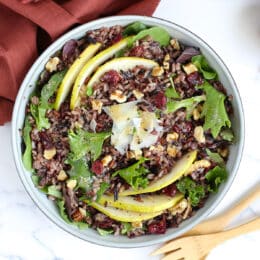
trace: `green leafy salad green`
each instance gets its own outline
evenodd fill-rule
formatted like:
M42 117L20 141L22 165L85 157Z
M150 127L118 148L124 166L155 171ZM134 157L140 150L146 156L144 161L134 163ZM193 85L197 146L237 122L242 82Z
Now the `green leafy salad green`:
M136 21L124 27L102 28L87 32L85 37L65 43L64 47L49 57L59 63L50 70L46 65L27 104L24 124L21 134L23 142L21 146L23 167L32 174L32 180L36 187L55 203L57 210L64 221L81 229L92 227L102 236L117 234L133 237L146 234L162 234L166 232L167 226L176 226L176 213L179 221L183 221L204 205L211 193L221 192L221 186L228 178L228 166L229 147L236 139L232 126L232 100L219 80L218 72L213 69L214 62L203 55L197 47L187 46L168 33L167 28L152 26ZM179 214L179 206L188 204L186 208Z

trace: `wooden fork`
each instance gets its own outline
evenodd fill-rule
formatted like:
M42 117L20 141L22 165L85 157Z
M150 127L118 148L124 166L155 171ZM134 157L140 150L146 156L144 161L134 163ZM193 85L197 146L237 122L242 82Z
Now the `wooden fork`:
M184 260L204 259L207 254L215 247L219 244L229 239L237 236L243 234L258 230L260 230L260 217L259 217L252 221L235 228L225 231L211 234L207 235L201 235L195 236L183 237L174 241L174 246L170 249L175 250L167 255L161 259L163 260L171 260L186 259Z
M213 218L201 223L196 226L191 230L185 233L182 237L190 236L195 235L200 235L214 233L218 232L223 231L233 218L236 216L245 209L255 200L260 197L260 186L258 185L254 190L249 193L246 197L239 201L230 209L224 213L219 216ZM176 238L176 239L169 242L164 245L158 249L154 251L151 255L156 255L166 253L172 251L174 246L175 246L176 241L180 238Z

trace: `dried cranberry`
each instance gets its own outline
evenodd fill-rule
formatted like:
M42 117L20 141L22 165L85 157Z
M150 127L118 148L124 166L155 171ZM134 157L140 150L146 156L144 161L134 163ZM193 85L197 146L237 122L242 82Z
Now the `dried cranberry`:
M153 98L152 102L158 109L162 109L165 108L167 101L167 99L164 93L163 92L159 92L153 96Z
M116 43L122 39L122 34L118 34L113 38L112 42L113 44Z
M121 79L121 78L120 74L116 71L115 70L111 70L107 72L103 75L103 78L102 76L103 81L105 81L111 84L115 84L114 85L118 83Z
M140 46L136 46L131 49L129 57L130 56L142 57L144 53L144 49L143 46L139 45Z
M75 57L77 54L77 49L78 45L77 41L72 39L65 43L65 44L62 51L62 58L64 62L69 62L73 61Z
M162 194L163 193L168 196L173 197L175 196L177 192L177 188L175 184L174 183L166 187L162 190Z
M188 75L186 79L187 79L188 83L192 86L201 85L203 82L203 78L199 72L196 71Z
M102 174L103 170L103 165L101 161L97 160L93 162L92 165L91 169L94 173L98 175Z
M148 232L151 234L164 234L166 231L166 221L164 217L163 219L154 223L149 224L148 227Z

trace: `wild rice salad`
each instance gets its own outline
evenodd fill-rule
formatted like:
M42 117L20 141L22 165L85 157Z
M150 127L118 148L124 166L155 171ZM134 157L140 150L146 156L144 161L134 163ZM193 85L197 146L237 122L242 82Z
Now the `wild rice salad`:
M232 114L231 96L228 96L224 87L218 79L217 72L212 69L203 55L197 47L184 45L160 27L150 27L138 21L125 27L117 25L109 28L104 27L86 32L83 38L66 42L61 50L55 53L48 61L37 82L26 109L26 114L23 132L23 160L25 168L32 172L32 179L36 186L56 204L62 218L67 222L81 228L93 228L103 235L111 234L132 237L148 234L164 234L168 228L176 227L184 220L190 217L203 206L211 192L217 192L220 184L226 180L228 174L225 167L233 137L230 118Z

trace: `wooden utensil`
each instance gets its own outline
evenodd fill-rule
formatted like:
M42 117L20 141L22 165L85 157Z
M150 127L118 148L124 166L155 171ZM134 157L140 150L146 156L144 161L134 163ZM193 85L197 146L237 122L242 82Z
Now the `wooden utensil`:
M239 201L235 203L235 205L224 213L219 216L215 217L195 226L194 228L187 232L182 236L200 235L219 232L225 229L232 219L249 206L252 202L258 198L260 198L260 186L258 186L252 191L246 195L246 197ZM165 253L173 250L174 245L176 240L172 240L163 246L152 253L152 255L156 255Z
M215 247L219 244L229 239L237 236L243 234L258 230L260 230L260 216L254 220L235 228L226 231L204 235L193 236L183 237L175 240L172 246L171 250L175 250L167 255L161 259L164 260L175 260L182 259L189 260L200 259L204 259L207 254Z

